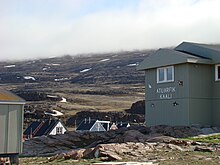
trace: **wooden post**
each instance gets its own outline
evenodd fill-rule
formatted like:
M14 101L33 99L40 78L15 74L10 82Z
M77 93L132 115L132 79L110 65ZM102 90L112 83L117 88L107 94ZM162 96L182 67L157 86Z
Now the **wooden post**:
M19 163L19 155L17 154L13 155L11 155L10 158L10 164L13 165L18 165Z

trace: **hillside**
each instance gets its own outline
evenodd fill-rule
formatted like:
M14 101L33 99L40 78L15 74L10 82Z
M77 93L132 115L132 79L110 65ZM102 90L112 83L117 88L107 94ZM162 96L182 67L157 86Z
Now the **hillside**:
M72 56L68 55L60 57L51 58L34 60L28 61L10 62L0 62L0 83L31 83L54 82L67 82L83 84L130 84L143 83L143 73L136 71L136 66L147 56L153 51L145 51L123 52L116 53L96 54L92 54Z
M144 99L144 72L136 70L136 66L155 50L144 50L142 51L137 51L96 54L86 54L74 56L67 55L59 57L13 62L0 62L0 84L5 88L11 90L28 101L25 110L25 117L27 123L33 119L46 118L51 116L45 115L45 112L51 112L51 110L58 110L64 114L61 118L67 121L79 112L84 111L106 112L113 111L127 113L125 110L129 109L134 102ZM65 102L60 101L64 98ZM131 113L135 114L134 109Z

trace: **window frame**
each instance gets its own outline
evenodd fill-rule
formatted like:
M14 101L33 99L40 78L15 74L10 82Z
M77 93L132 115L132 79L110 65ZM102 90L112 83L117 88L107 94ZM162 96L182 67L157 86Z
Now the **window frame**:
M63 127L56 127L56 134L62 134L63 130Z
M215 81L220 81L220 77L218 76L219 72L218 74L218 69L220 66L220 64L216 64L215 67Z
M172 65L173 66L169 66L157 68L157 83L161 83L174 82L174 66ZM172 79L170 80L167 79L168 77L167 71L170 67L172 70ZM158 76L160 76L159 72L161 71L159 70L163 70L164 76L163 74L164 78L162 81L158 78L161 78Z

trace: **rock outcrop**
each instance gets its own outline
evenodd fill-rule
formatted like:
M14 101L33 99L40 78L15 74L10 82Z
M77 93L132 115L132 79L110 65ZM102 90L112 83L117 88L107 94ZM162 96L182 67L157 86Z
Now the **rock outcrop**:
M215 150L217 146L210 146L206 144L202 144L188 141L180 140L175 138L194 136L201 134L201 129L193 127L181 127L159 126L152 127L138 126L135 126L127 128L119 129L114 131L102 132L88 132L82 133L71 131L73 132L66 132L65 134L61 135L52 136L35 138L24 142L24 147L23 156L42 156L55 155L57 154L65 159L70 158L79 159L77 158L104 157L108 157L109 160L118 159L124 155L134 155L138 154L140 155L147 151L157 150L161 150L168 149L182 151L194 151L211 152Z
M132 105L130 109L126 110L126 112L134 114L143 114L144 116L145 112L145 100L142 100L138 101L132 104Z

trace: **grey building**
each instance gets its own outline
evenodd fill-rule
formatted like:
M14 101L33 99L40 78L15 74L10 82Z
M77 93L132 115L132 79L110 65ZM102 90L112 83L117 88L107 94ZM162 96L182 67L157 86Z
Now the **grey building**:
M23 110L25 102L24 100L8 91L4 90L0 88L0 157L10 157L11 161L12 164L13 162L17 164L18 158L18 154L22 152L22 142L23 122Z
M184 42L173 49L160 49L148 57L138 66L138 70L145 70L145 86L146 94L145 99L146 115L145 119L148 126L164 124L169 125L207 125L220 126L220 45L212 45Z

